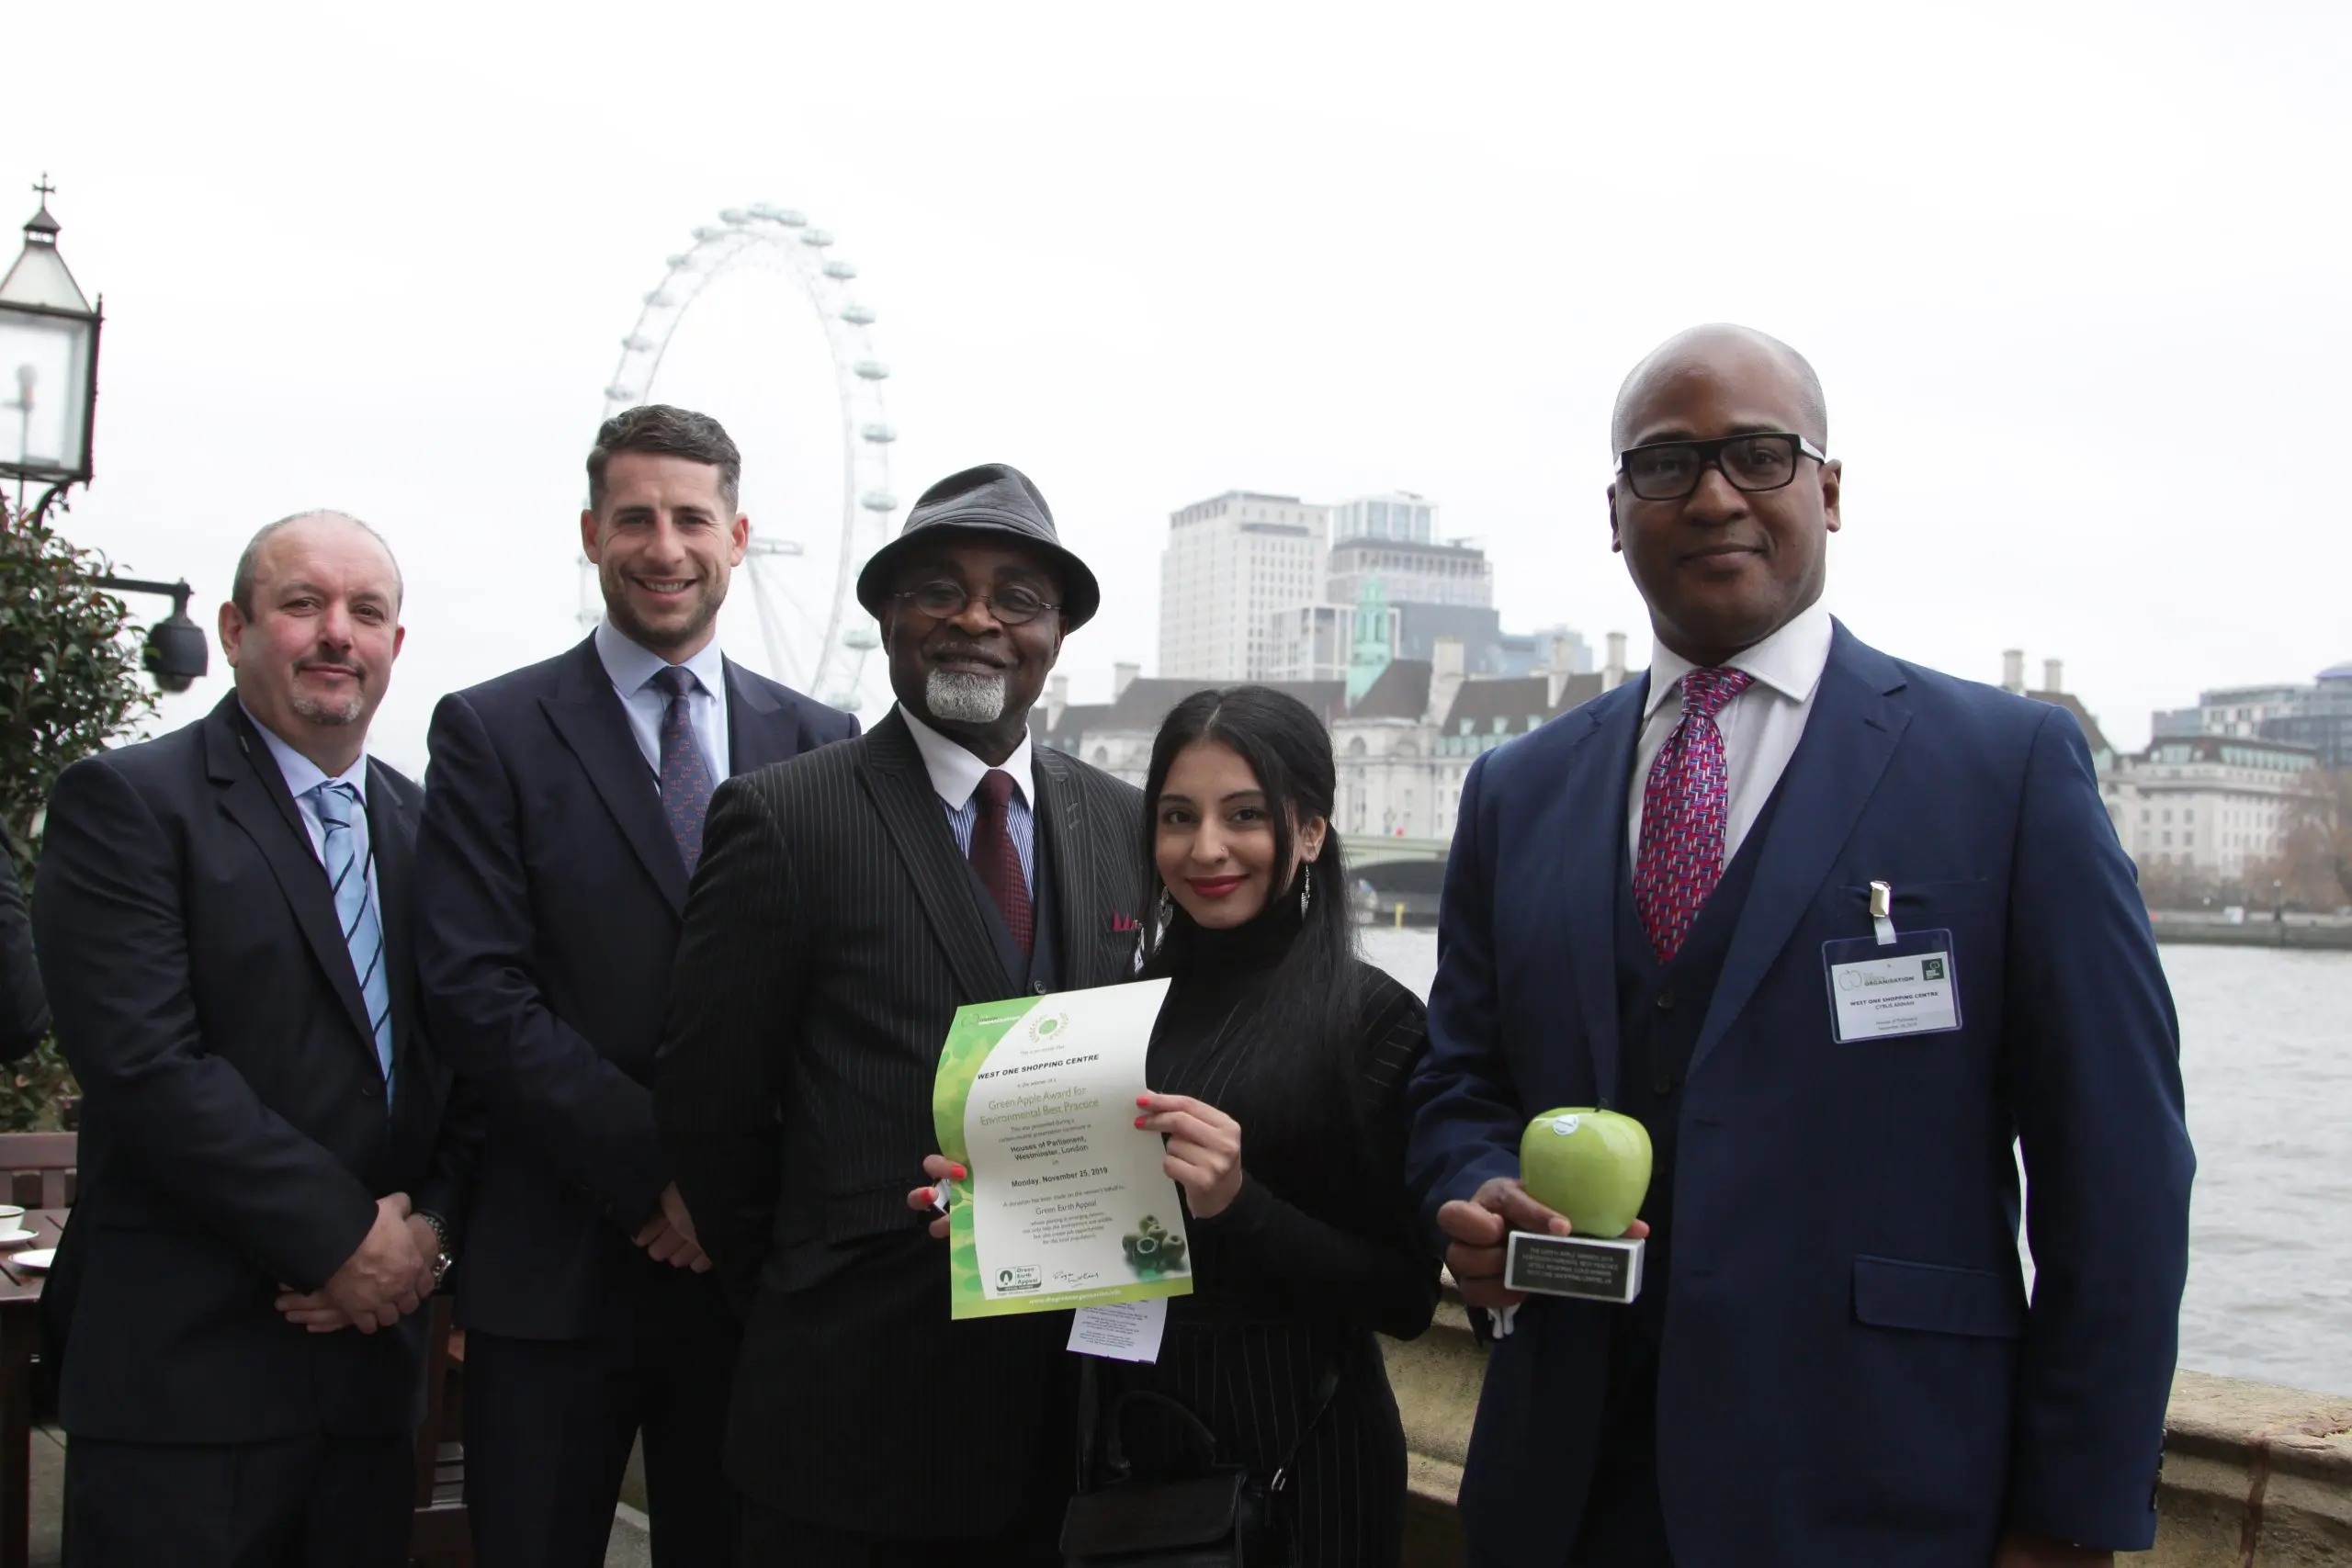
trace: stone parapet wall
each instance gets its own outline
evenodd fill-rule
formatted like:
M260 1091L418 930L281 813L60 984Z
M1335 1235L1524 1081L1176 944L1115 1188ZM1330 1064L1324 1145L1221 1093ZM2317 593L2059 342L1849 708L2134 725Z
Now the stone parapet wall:
M2183 1371L2177 1375L2169 1411L2156 1547L2121 1561L2147 1568L2340 1568L2352 1562L2352 1399ZM1408 1568L1455 1568L1465 1560L1454 1504L1486 1363L1462 1307L1449 1292L1430 1330L1412 1343L1382 1342L1408 1437Z

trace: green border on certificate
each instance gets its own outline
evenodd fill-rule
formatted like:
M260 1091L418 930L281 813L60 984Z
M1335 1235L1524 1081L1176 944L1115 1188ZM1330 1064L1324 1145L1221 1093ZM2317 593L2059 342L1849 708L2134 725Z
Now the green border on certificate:
M956 1319L1058 1310L1190 1294L1193 1289L1185 1233L1190 1221L1162 1165L1162 1140L1135 1128L1135 1096L1144 1089L1150 1031L1168 985L1159 980L960 1007L943 1047L934 1084L934 1128L941 1152L972 1174L953 1187L949 1235L952 1314Z

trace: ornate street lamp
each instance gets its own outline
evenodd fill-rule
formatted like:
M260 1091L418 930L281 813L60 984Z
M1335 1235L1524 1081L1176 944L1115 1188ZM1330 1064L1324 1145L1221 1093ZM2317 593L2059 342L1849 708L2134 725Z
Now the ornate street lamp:
M60 226L48 210L45 197L54 191L45 176L35 187L41 199L39 210L24 226L23 250L0 284L0 476L17 479L19 513L27 483L47 486L31 516L37 522L63 491L92 477L91 452L103 300L92 307L56 250Z
M56 249L61 227L47 209L46 197L55 192L45 174L35 188L41 200L38 212L24 226L24 247L0 285L0 391L15 394L0 403L0 477L16 479L19 518L28 481L47 486L28 519L36 525L69 486L89 480L103 297L95 308L85 298ZM208 649L203 633L186 614L192 591L185 580L170 583L106 575L90 580L104 590L169 597L175 603L172 615L148 629L142 651L143 663L160 688L168 693L184 692L208 671Z

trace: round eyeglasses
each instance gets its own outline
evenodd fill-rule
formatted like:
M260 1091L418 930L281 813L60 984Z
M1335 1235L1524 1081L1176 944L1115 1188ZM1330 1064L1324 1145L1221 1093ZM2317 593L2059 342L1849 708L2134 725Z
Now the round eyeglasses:
M1061 607L1047 601L1035 589L1014 582L989 594L969 594L960 584L942 579L890 596L909 603L926 615L942 620L959 615L975 598L987 605L994 620L1007 626L1025 625L1043 614Z
M1746 492L1761 492L1784 487L1793 479L1801 457L1826 463L1826 455L1801 435L1790 433L1751 433L1711 440L1662 442L1630 448L1620 454L1620 468L1636 498L1656 501L1679 499L1694 493L1707 468L1714 467L1733 487Z

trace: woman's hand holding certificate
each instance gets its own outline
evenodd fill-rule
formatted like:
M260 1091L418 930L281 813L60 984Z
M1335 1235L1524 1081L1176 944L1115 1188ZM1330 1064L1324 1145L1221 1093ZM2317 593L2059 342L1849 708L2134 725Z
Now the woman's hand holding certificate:
M1241 1129L1233 1118L1204 1101L1186 1096L1147 1093L1136 1101L1147 1113L1136 1118L1136 1126L1167 1135L1163 1170L1183 1187L1192 1215L1198 1220L1211 1219L1231 1205L1242 1183Z

